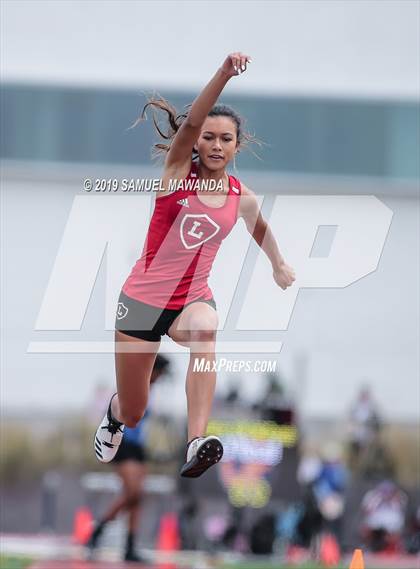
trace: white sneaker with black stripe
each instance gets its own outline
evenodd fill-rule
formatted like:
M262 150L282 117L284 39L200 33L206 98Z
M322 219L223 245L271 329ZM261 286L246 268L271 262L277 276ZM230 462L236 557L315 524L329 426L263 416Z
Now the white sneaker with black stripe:
M188 444L186 456L186 461L182 468L180 473L182 477L188 477L193 478L201 476L208 468L220 461L223 455L223 446L221 440L215 436L210 436L206 437L199 437L194 439Z
M96 432L94 442L94 448L97 459L101 462L108 463L113 459L117 452L123 437L124 425L113 418L111 412L111 404L114 394L110 402L106 413Z

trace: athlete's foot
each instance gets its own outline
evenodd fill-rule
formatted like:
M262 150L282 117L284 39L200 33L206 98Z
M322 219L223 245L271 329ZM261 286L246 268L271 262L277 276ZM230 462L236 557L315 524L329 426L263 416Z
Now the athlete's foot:
M207 437L199 437L194 439L188 444L185 463L181 469L180 476L193 478L201 476L208 468L220 461L223 455L223 446L221 440L215 436L209 436Z
M98 460L105 463L110 462L116 454L123 437L124 425L112 417L111 408L111 404L113 396L109 404L108 409L95 435L94 446L95 453Z

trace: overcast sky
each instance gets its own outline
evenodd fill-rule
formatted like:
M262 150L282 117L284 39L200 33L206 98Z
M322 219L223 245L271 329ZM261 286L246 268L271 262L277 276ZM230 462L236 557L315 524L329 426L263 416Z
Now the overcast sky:
M228 88L247 92L288 93L412 98L419 96L419 53L420 3L414 0L358 1L283 0L279 1L184 2L110 1L37 1L3 0L1 4L2 20L2 72L5 80L44 81L74 84L99 84L120 87L124 86L186 89L200 87L220 64L227 53L240 50L252 55L253 63L247 75L236 80Z

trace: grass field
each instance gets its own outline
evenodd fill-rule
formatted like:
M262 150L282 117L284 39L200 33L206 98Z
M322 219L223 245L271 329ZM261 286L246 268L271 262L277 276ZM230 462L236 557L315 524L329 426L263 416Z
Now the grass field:
M32 562L32 560L27 558L21 557L13 557L0 555L0 569L26 569Z

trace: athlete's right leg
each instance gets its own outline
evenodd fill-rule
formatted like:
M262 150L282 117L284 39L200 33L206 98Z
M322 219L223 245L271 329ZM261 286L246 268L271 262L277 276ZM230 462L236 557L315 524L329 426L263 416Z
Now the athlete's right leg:
M110 462L116 454L122 439L125 426L134 427L143 416L147 406L150 384L150 379L157 352L161 341L149 341L136 338L116 330L115 335L115 357L117 388L117 392L112 398L105 415L96 432L94 443L95 454L100 462Z

